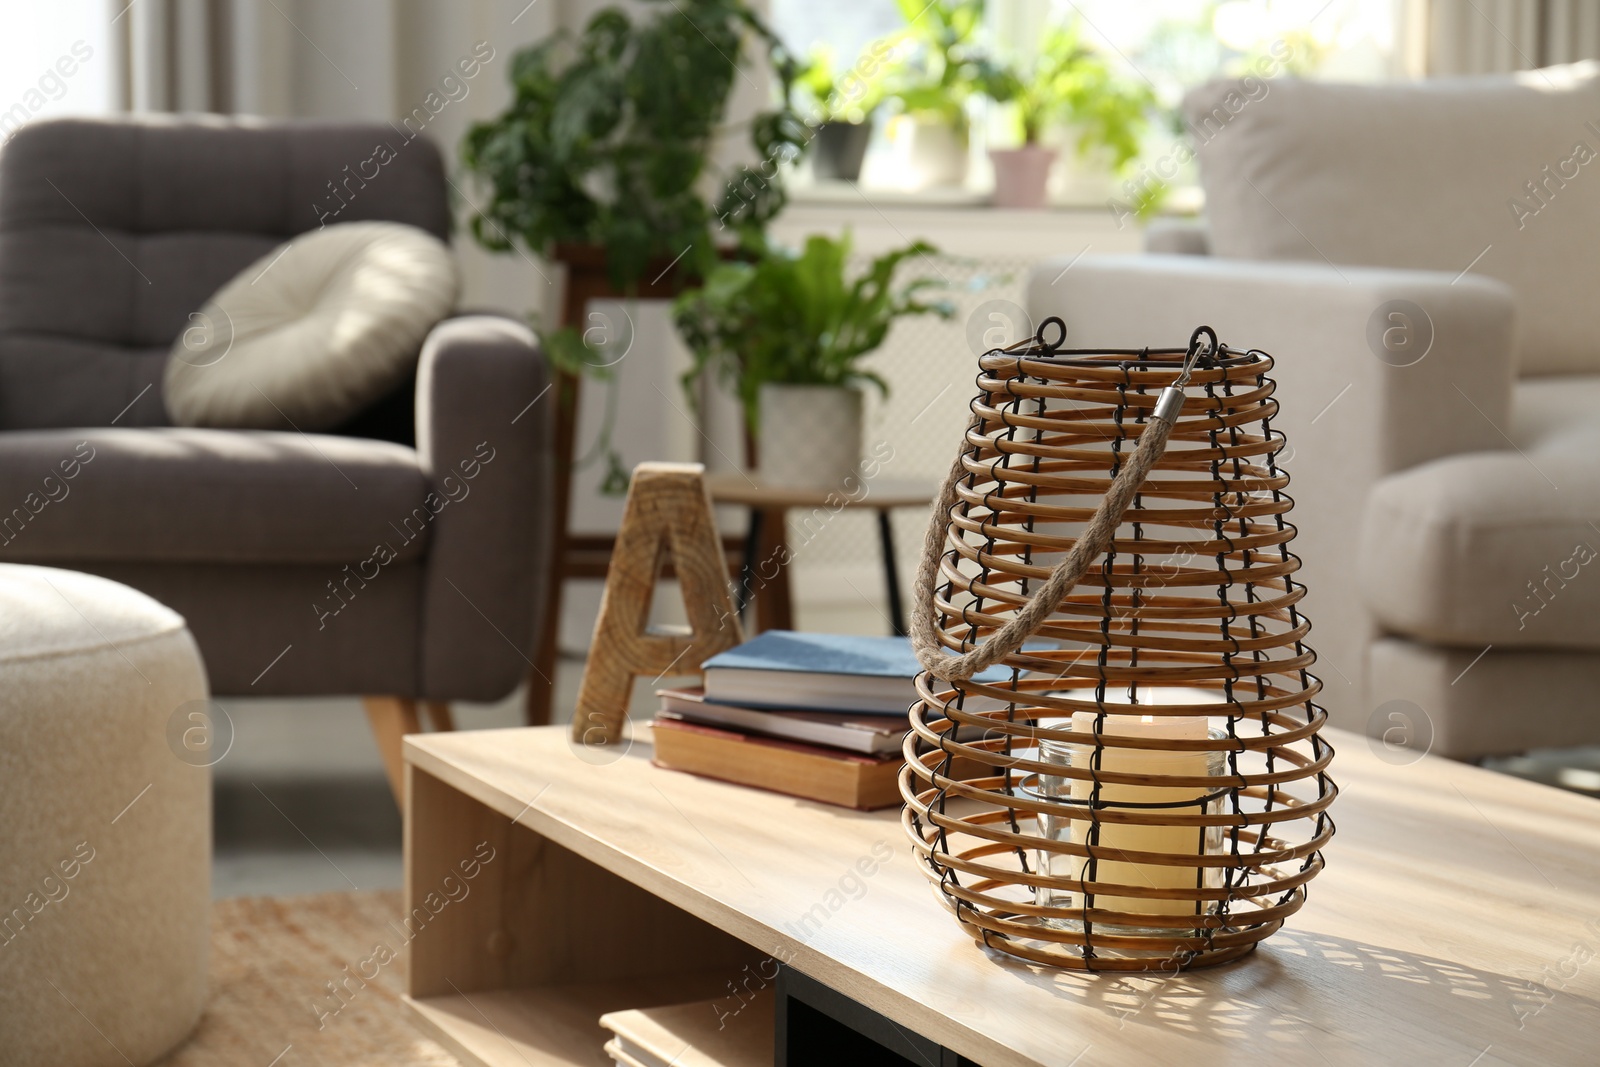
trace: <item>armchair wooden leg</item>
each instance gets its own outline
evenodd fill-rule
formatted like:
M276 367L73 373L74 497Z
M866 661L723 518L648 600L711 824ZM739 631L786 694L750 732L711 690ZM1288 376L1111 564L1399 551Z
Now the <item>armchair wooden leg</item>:
M401 748L403 735L421 731L417 705L413 699L395 697L365 697L363 704L397 804L404 810L404 767ZM443 705L447 715L449 705ZM430 715L434 705L430 701Z
M526 724L530 726L548 725L552 721L553 703L553 684L549 681L554 679L559 656L558 635L561 612L563 575L559 568L554 568L549 580L552 584L545 603L540 639L535 652L535 668L526 675L525 710Z
M427 701L424 706L433 729L437 731L455 731L455 724L452 709L449 702L441 701Z

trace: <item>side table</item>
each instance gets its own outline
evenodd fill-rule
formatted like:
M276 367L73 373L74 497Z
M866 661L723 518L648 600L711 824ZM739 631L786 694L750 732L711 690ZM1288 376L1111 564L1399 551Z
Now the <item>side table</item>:
M888 612L895 635L904 636L907 632L894 547L891 513L895 508L929 508L936 488L929 483L884 479L862 480L855 491L774 487L762 483L758 473L722 472L706 475L706 485L714 503L746 506L750 511L736 600L741 616L755 594L754 583L760 563L776 555L788 556L775 550L784 544L786 513L791 509L836 511L870 509L876 514ZM774 629L793 629L787 568L780 562L769 588L764 585L761 591L776 602L774 610L761 613ZM764 536L768 547L765 557L762 550Z

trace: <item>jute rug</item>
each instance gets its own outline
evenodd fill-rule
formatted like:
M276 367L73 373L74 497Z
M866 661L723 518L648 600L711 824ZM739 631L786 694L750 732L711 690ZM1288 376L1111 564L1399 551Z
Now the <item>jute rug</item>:
M404 960L379 949L398 948L399 937L388 923L401 917L401 894L390 891L226 899L213 902L210 996L205 1014L191 1038L163 1062L163 1067L335 1067L460 1067L459 1061L415 1028L402 1001Z

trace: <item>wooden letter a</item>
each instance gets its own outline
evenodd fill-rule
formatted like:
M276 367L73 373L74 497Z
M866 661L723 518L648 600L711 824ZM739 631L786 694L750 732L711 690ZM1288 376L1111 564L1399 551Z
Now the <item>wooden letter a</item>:
M704 660L744 640L729 593L726 567L701 464L646 462L635 467L607 575L606 584L573 720L573 741L588 745L608 745L620 740L636 675L695 674ZM689 633L646 631L654 588L669 553L689 619Z

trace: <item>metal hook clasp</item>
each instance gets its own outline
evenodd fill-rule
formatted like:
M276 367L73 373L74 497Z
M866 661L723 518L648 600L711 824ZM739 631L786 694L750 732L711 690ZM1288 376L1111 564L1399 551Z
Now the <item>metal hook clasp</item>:
M1203 325L1196 328L1191 334L1187 354L1179 375L1173 385L1180 387L1187 385L1193 370L1200 360L1209 358L1219 350L1219 343L1215 331L1209 326Z
M1208 359L1220 349L1215 331L1210 326L1199 326L1191 335L1188 351L1179 374L1173 383L1162 390L1152 416L1173 427L1181 412L1185 398L1184 390L1190 379L1192 371L1201 360Z

